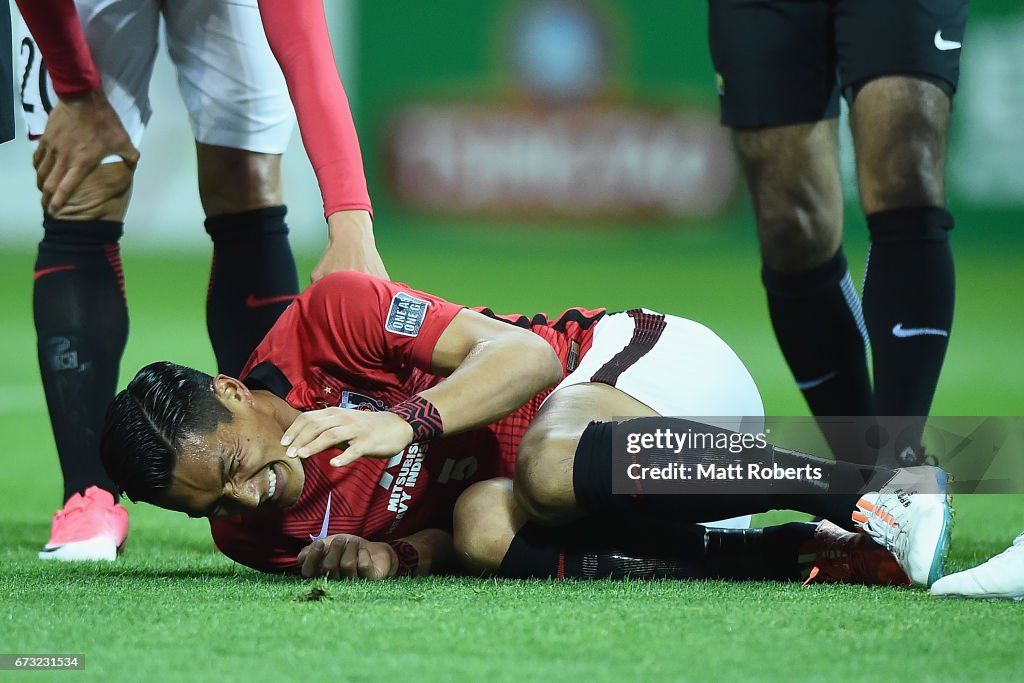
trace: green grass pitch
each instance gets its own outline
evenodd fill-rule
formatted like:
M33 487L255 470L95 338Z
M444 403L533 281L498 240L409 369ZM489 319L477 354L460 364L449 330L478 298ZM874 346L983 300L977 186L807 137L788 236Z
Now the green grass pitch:
M85 672L0 673L3 680L192 681L270 680L431 681L837 680L1024 680L1024 604L935 601L922 590L711 582L575 583L433 579L367 584L329 584L261 575L216 554L205 522L143 506L130 506L131 530L126 554L114 565L55 566L35 560L59 500L59 472L35 364L30 302L32 254L26 251L0 254L0 287L6 301L0 333L0 431L4 436L3 476L0 480L0 653L84 653ZM568 305L645 306L707 322L739 352L760 384L768 412L778 415L805 415L805 409L778 351L765 312L753 237L736 229L713 235L689 230L629 236L584 230L514 233L466 226L459 229L379 229L379 245L393 277L460 302L508 311L556 313ZM980 218L959 232L983 235L958 242L958 308L954 334L934 409L938 415L1024 414L1020 353L1024 319L1020 303L1022 241L991 240ZM208 264L198 256L152 255L135 251L128 236L124 249L132 329L121 384L142 364L163 357L212 369L202 312ZM958 509L949 566L962 569L1005 547L1024 526L1024 496L964 496L955 501ZM865 249L852 228L848 251L858 280ZM317 585L327 588L324 600L296 601ZM302 254L301 265L307 274L316 254Z

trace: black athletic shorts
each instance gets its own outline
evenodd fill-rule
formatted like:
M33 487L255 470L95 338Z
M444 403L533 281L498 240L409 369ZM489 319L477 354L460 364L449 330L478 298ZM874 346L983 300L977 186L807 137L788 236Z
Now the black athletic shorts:
M966 27L968 0L709 0L709 45L718 80L722 124L732 127L766 127L815 121L838 116L840 91L850 99L867 81L881 76L899 74L920 76L937 84L951 96L956 89L959 76L960 47Z
M0 143L6 142L14 138L14 80L12 60L12 31L10 9L8 3L0 3L4 6L0 7Z

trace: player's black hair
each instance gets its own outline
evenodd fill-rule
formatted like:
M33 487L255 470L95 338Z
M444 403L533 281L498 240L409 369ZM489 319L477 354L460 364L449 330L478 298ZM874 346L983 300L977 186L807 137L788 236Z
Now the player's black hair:
M173 483L173 472L181 448L189 435L203 435L214 431L219 424L233 420L230 411L218 401L212 388L212 377L197 370L167 362L157 362L142 368L124 390L117 394L107 411L101 439L101 455L104 467L113 480L131 500L151 502Z

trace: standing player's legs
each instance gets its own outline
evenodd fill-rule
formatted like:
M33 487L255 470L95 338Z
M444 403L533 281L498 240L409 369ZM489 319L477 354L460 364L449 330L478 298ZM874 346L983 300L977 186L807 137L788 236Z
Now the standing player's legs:
M954 308L954 268L948 236L954 220L946 208L944 170L952 95L958 82L960 47L966 24L967 0L929 0L918 3L891 3L880 0L847 2L836 24L841 78L851 103L851 124L856 152L861 201L867 220L871 244L864 286L864 310L873 355L876 410L881 415L922 416L928 415L948 343ZM896 447L903 465L923 459L919 439Z
M866 335L858 299L841 246L843 202L837 152L838 97L829 5L824 2L739 2L735 0L710 1L709 30L712 55L719 77L723 125L731 127L752 197L763 261L762 275L772 322L780 347L813 415L872 415L872 397L866 357ZM837 457L864 462L866 454L847 451L837 439L831 446Z
M207 302L207 326L220 371L237 377L255 347L298 292L298 278L288 239L281 175L281 156L288 143L293 124L293 114L284 79L266 41L256 2L227 2L223 0L196 0L167 4L164 9L169 52L177 68L179 84L196 139L200 197L207 217L206 227L214 246Z
M766 292L770 317L779 345L813 415L872 415L872 396L866 356L866 333L857 295L841 245L842 233L842 195L838 169L836 118L816 122L759 129L735 129L734 136L753 201L762 258L762 279ZM867 463L861 454L846 449L841 441L830 444L838 458Z
M33 311L37 333L40 370L64 480L65 507L54 516L50 540L39 556L45 560L114 559L128 532L127 511L116 503L117 489L104 470L99 457L99 438L106 407L115 393L119 365L128 333L128 318L119 250L119 243L133 172L118 159L108 159L87 178L57 216L43 215L44 236L39 246L34 278ZM76 3L85 36L102 77L105 93L137 147L151 111L147 93L156 47L158 19L155 3L84 0ZM40 64L40 55L24 26L18 40L24 77L23 107L30 135L40 135L57 99Z

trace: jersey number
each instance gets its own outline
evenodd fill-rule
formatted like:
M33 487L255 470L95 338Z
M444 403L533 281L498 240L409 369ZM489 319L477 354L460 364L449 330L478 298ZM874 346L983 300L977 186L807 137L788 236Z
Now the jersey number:
M34 113L35 105L25 100L26 87L31 74L36 54L36 45L30 37L24 37L21 43L21 52L23 53L27 50L26 64L20 88L20 97L23 110L27 113ZM40 57L38 80L38 86L40 98L40 103L48 116L52 112L53 106L48 95L47 73L44 60Z

